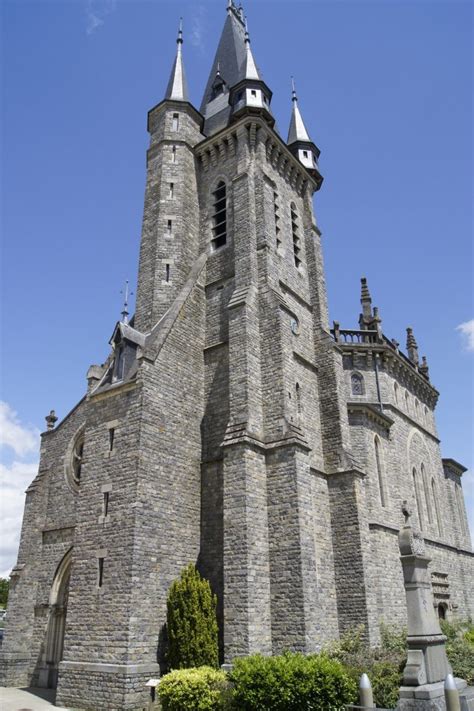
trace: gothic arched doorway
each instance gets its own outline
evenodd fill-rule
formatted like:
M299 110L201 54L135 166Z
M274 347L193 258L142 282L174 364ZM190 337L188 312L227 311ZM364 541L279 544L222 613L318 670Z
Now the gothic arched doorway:
M58 676L58 667L63 655L64 639L72 556L72 547L66 554L59 565L54 578L50 594L48 618L43 662L39 674L39 687L56 688Z

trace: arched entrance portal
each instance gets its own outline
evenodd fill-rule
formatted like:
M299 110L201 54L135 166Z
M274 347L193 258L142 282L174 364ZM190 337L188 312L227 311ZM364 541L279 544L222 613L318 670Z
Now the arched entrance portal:
M72 547L63 558L56 572L50 594L48 618L43 662L39 674L39 687L56 688L58 676L58 667L63 655L64 639L68 597L71 568L72 552Z

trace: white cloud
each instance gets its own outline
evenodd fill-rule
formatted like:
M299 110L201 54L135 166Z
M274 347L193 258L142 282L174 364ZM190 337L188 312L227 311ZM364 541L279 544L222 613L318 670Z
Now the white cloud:
M466 337L466 346L465 346L468 351L474 351L474 319L470 319L472 320L462 323L455 328L459 331Z
M190 38L190 43L194 46L202 50L204 49L204 32L206 8L202 5L198 5L196 12L193 16L192 20Z
M37 473L38 467L37 462L29 463L14 461L10 466L0 464L0 488L1 492L0 505L0 577L7 577L15 563L17 558L24 504L24 492Z
M39 445L39 431L35 428L31 426L25 426L20 423L16 412L5 401L0 401L0 448L10 448L17 456L22 457L29 453L38 449Z
M100 27L104 25L105 18L113 12L114 12L117 6L117 0L86 0L86 5L85 9L86 17L86 32L89 36Z

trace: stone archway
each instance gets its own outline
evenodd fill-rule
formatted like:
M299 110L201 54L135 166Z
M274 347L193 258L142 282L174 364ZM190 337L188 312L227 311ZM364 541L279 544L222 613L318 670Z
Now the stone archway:
M50 594L48 618L43 660L39 673L38 686L48 688L56 688L58 676L58 667L63 655L64 639L72 556L72 547L66 554L59 565L54 578Z

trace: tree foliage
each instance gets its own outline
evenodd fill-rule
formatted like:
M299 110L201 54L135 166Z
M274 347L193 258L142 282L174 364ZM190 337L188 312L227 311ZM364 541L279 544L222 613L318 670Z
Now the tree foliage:
M168 594L167 607L168 662L171 669L180 669L203 666L218 667L218 629L216 615L217 597L213 595L208 581L202 578L194 565L190 564L182 572L180 578L174 581Z
M5 608L7 604L8 599L9 587L9 580L5 578L0 578L0 607Z

